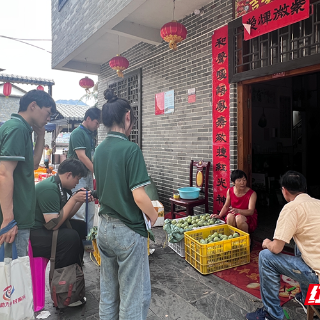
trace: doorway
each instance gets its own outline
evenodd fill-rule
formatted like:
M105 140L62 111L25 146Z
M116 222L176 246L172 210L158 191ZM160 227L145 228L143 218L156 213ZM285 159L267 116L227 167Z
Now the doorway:
M257 205L260 226L258 232L260 238L272 237L278 216L285 202L280 189L279 180L281 175L288 170L295 170L304 174L308 184L308 193L313 197L320 199L319 174L317 168L317 146L320 139L320 132L318 123L320 118L320 68L315 67L307 72L299 72L295 70L282 74L280 78L267 77L249 80L238 85L238 167L248 173L249 185L256 191L258 196Z
M283 201L279 183L280 176L288 170L295 170L300 172L306 177L308 184L308 193L315 198L320 198L319 177L317 170L318 160L316 150L320 135L318 124L320 117L320 72L269 81L251 85L252 114L252 188L258 192L258 206L264 207L283 206Z

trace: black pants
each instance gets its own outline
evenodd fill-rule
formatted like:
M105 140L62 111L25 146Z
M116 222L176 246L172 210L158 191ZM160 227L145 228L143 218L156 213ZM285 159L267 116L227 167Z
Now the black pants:
M69 229L63 224L59 229L57 243L55 266L56 269L68 266L78 262L80 267L82 262L84 253L84 249L82 241L86 236L86 224L84 221L71 219L70 222L73 229ZM50 259L51 255L52 235L54 231L48 230L44 228L38 229L30 230L30 239L32 247L34 257L42 257Z

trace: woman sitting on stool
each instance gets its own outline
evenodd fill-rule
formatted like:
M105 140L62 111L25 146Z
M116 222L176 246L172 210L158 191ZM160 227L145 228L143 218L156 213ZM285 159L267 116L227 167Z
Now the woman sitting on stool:
M227 193L226 201L219 215L215 214L212 214L211 217L222 219L226 216L225 220L227 224L237 228L247 233L252 233L256 229L257 225L257 211L255 208L257 197L257 193L247 186L247 177L245 173L241 170L234 170L231 174L231 181L233 182L234 186L229 189Z

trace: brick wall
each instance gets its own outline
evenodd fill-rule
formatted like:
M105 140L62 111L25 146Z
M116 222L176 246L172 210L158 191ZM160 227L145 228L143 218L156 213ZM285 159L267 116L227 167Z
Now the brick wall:
M58 8L59 0L52 0L52 66L54 67L71 53L90 37L94 33L98 30L108 21L131 2L133 0L68 0L59 13Z
M172 194L174 189L188 185L188 170L191 159L212 161L212 77L211 38L213 30L226 24L232 18L232 0L211 2L203 8L203 14L198 16L192 15L186 17L181 21L186 27L188 31L188 38L178 46L178 51L174 52L168 49L168 44L164 42L160 45L156 46L140 43L123 54L130 62L130 66L127 72L142 68L142 149L148 170L156 184L161 201L165 206L167 212L170 207L169 198ZM156 93L175 89L175 113L168 115L154 115L154 101ZM235 150L236 146L236 88L232 87L230 105L232 142L231 147L231 169L235 168L236 154ZM99 77L99 105L101 108L104 102L102 93L111 79L116 79L107 62L101 66L101 73ZM196 103L191 104L187 102L187 90L191 88L196 88ZM210 212L212 212L212 168L211 166L209 195ZM100 142L105 136L105 129L100 129L99 136ZM205 212L203 207L199 212Z
M10 96L9 98L5 98L5 96L1 95L0 96L0 122L3 122L8 120L11 118L11 114L13 113L17 113L19 108L19 105L20 97L16 97Z

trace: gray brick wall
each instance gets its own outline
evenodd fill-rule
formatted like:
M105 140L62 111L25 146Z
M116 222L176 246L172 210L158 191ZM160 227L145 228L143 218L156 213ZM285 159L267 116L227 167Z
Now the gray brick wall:
M54 67L71 53L90 37L92 34L98 30L108 21L131 2L133 0L68 0L59 13L58 6L59 0L52 0L52 46L53 50L52 55L52 66Z
M212 77L211 38L213 30L226 24L232 18L232 0L222 0L208 3L203 9L203 15L199 16L191 15L186 17L181 21L186 27L188 31L188 38L178 46L178 52L168 51L168 44L164 42L158 46L140 43L123 54L131 63L128 72L142 67L142 149L148 170L157 186L161 202L165 205L165 210L169 212L170 206L169 196L172 196L173 190L188 185L188 171L190 159L212 161ZM167 90L175 89L175 113L170 115L154 115L154 104L155 94ZM103 93L110 79L115 79L115 71L111 70L107 62L101 66L101 73L99 77L99 108L104 104ZM236 149L236 91L232 86L231 95L231 126L232 138L231 149ZM187 90L191 88L196 88L196 103L191 104L187 102ZM209 195L210 211L212 213L212 168L211 166ZM105 136L105 129L100 129L99 136L100 142ZM232 152L231 157L232 162L236 161L236 152ZM204 213L204 207L199 211Z
M9 98L5 98L5 96L1 95L0 96L0 122L2 122L6 121L10 119L12 113L17 113L19 108L19 105L20 97L16 97L10 96Z

